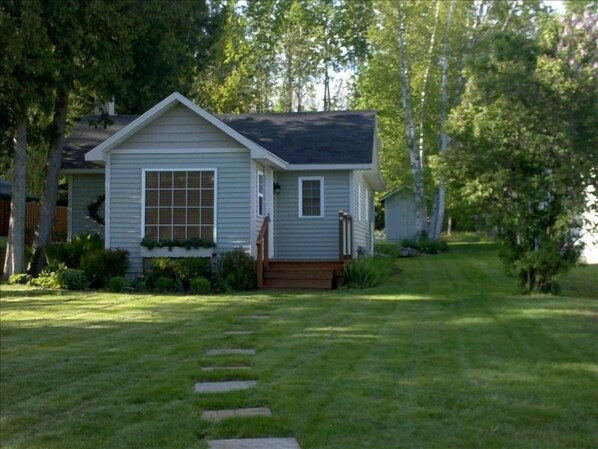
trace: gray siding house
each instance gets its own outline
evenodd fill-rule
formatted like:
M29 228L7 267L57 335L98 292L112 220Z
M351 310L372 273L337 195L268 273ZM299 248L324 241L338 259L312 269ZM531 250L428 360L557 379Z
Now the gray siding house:
M384 204L385 229L386 237L389 242L398 242L404 239L413 239L417 237L416 233L415 216L415 207L414 194L411 188L407 187L402 187L388 194L380 199Z
M257 253L257 240L268 216L268 257L273 260L290 261L339 261L339 211L352 217L351 255L356 255L358 250L370 254L373 249L373 193L385 189L379 173L376 134L376 116L374 112L323 112L284 114L211 115L180 94L174 93L140 116L112 116L112 125L106 128L92 126L93 117L84 117L65 141L62 171L69 178L69 237L86 232L99 232L104 236L106 248L126 248L130 254L130 276L140 276L143 271L143 258L161 256L175 257L207 255L214 251L158 248L150 250L140 244L143 238L154 240L181 240L200 238L214 243L216 253L241 247L254 257ZM104 226L90 217L89 206L94 200L102 203L98 213L104 217Z

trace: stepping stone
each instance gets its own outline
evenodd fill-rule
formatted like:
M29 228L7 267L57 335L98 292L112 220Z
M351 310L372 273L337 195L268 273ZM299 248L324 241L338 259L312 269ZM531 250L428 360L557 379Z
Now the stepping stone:
M257 381L226 381L224 382L201 382L195 384L194 393L216 393L250 389L257 385Z
M259 439L240 439L218 440L214 440L208 441L208 448L211 449L300 449L300 447L294 438L263 438Z
M240 370L248 370L252 368L249 366L211 366L209 367L202 367L201 370L202 371L206 372L220 370L231 370L235 371Z
M211 349L206 352L206 356L231 355L255 355L256 351L253 349Z
M272 416L271 409L264 407L257 408L232 409L226 410L218 410L206 411L201 414L201 419L208 421L214 422L218 422L229 418L238 417L243 417L264 416L268 417Z
M224 330L223 335L250 335L255 333L252 331L225 331Z
M242 317L248 319L263 320L267 319L270 317L267 315L250 315Z

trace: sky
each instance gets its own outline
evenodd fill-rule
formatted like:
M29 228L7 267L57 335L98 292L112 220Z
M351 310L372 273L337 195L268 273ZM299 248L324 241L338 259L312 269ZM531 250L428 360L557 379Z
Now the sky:
M565 6L563 1L561 0L544 0L544 4L548 5L549 6L557 12L560 13L564 13L565 11Z

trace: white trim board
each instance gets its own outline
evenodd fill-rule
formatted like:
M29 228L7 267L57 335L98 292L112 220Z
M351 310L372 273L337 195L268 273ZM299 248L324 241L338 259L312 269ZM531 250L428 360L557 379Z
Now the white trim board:
M186 154L217 153L237 153L247 151L247 148L242 147L234 148L192 148L170 149L129 149L121 147L111 151L111 154L163 154L168 153L179 154L177 153Z

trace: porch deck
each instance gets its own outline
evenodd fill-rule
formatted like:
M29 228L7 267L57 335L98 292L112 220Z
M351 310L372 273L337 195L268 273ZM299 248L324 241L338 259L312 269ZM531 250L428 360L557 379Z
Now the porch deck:
M348 262L343 260L270 260L263 266L263 284L261 288L266 289L288 289L311 290L329 290L334 289L341 285L343 281L342 275L344 265Z

